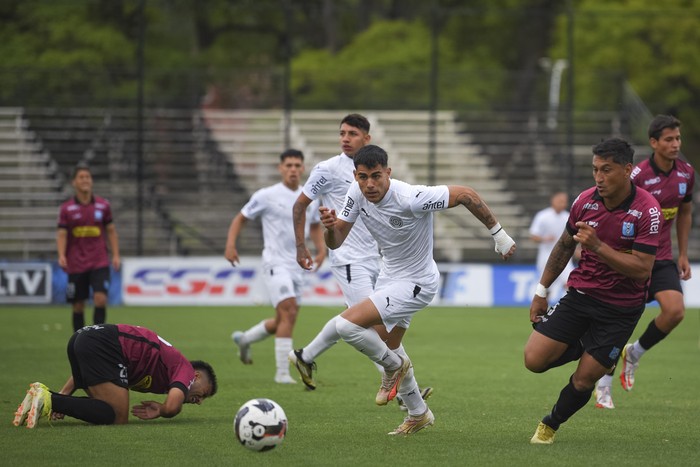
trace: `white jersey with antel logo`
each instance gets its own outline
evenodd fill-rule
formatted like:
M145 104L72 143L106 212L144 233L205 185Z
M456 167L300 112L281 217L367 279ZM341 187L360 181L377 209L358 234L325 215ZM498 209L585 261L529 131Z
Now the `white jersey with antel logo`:
M303 188L303 192L309 199L314 200L321 198L321 205L333 209L338 213L344 202L348 189L354 181L354 164L352 159L344 153L321 162L316 165L311 172ZM377 244L363 223L359 222L353 228L339 249L329 250L329 258L332 266L339 266L372 260L376 260L380 256Z
M394 279L409 279L416 282L434 277L439 272L433 257L433 225L432 212L448 209L449 191L447 185L431 186L411 185L399 180L391 179L388 191L379 203L375 204L367 200L363 195L357 182L353 183L348 192L342 209L337 212L337 217L344 221L354 223L353 230L359 225L355 222L359 216L377 242L382 253L383 261L381 275Z
M255 192L247 203L241 208L241 212L247 219L255 219L261 216L264 246L262 257L265 265L270 266L282 266L286 268L299 269L296 259L296 246L293 224L293 206L302 189L292 190L280 182L269 187L263 188ZM308 238L310 224L321 222L317 203L311 203L307 209L305 232L305 238Z

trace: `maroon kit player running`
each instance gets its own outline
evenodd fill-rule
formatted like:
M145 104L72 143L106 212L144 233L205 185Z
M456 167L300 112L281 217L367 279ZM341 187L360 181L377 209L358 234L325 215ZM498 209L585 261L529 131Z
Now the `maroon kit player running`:
M94 195L92 191L93 183L90 168L81 162L73 169L72 182L75 192L75 196L61 205L59 215L56 240L59 266L69 274L66 295L68 302L72 304L73 316L73 328L75 332L84 326L84 314L85 302L89 297L90 287L93 291L94 312L93 321L96 325L106 321L106 309L110 278L110 262L105 239L109 241L112 258L111 264L115 271L120 268L120 259L117 232L113 222L110 204L106 199Z
M650 322L638 340L625 346L620 361L620 379L623 390L632 391L635 380L635 373L643 354L664 339L684 318L685 310L681 280L691 279L691 269L687 252L692 220L692 196L695 180L695 172L692 166L679 158L681 145L680 120L668 115L658 115L651 122L648 128L649 143L653 150L652 156L638 164L632 171L631 178L635 185L648 191L658 200L662 210L664 222L659 235L659 247L653 269L648 297L648 301L657 300L660 306L660 314ZM596 407L614 409L611 393L613 375L605 375L598 383L596 389ZM678 263L674 262L672 246L672 233L674 221L676 225Z
M530 318L534 328L525 347L524 356L526 369L539 373L578 359L579 363L568 383L561 391L551 413L543 418L531 440L532 444L552 444L557 429L588 402L597 381L615 365L623 348L633 331L645 308L647 289L659 241L659 234L663 220L659 204L651 194L633 185L630 179L634 151L628 143L618 138L610 138L593 147L593 172L595 186L582 192L573 203L565 229L549 257L530 307ZM567 293L556 306L547 309L547 289L564 269L579 243L582 248L579 265L569 274Z
M146 393L168 394L164 402L144 401L132 407L131 413L138 418L145 420L161 417L172 418L180 412L184 403L200 404L204 399L213 396L217 390L216 376L211 366L203 361L189 361L173 346L153 331L142 327L123 324L104 324L84 327L73 334L68 343L67 350L72 374L59 393L50 391L44 384L37 382L31 384L25 398L18 408L13 422L16 427L25 424L29 428L34 428L40 418L62 419L66 415L94 424L124 424L128 422L129 406L129 390ZM83 389L89 397L72 397L75 389Z

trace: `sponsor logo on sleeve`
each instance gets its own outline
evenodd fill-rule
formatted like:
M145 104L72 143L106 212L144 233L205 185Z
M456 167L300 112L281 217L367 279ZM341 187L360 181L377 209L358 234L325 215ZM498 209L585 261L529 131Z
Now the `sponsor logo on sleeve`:
M348 200L342 211L342 215L346 217L349 216L350 212L353 207L355 203L355 201L350 197L348 197Z
M312 194L317 195L320 191L323 186L327 183L327 179L323 176L321 176L318 181L311 185L310 190Z
M427 211L440 210L445 208L445 200L440 200L442 201L429 201L423 204L422 210Z
M655 207L651 207L648 211L651 219L650 230L650 234L658 234L661 221L661 216L662 214L659 209Z

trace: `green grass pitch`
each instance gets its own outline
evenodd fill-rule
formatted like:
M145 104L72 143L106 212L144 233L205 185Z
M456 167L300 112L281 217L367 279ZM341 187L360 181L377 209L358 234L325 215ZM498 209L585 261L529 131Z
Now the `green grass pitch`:
M199 406L187 406L172 420L141 421L132 417L128 426L93 427L71 418L49 424L44 418L35 430L12 426L11 419L30 382L39 381L58 391L70 372L64 348L71 332L69 307L0 307L0 447L4 465L155 465L353 466L574 465L698 465L700 454L700 385L699 312L693 308L673 334L643 358L634 391L626 394L616 381L613 393L616 410L595 409L593 400L560 429L553 446L532 446L528 442L539 420L548 412L574 368L573 364L536 376L523 367L522 349L531 330L526 308L451 308L431 307L417 314L403 342L413 361L418 382L436 388L429 402L436 417L435 426L409 437L391 437L386 434L405 417L394 402L384 408L373 405L380 378L373 364L342 341L317 360L319 388L312 392L302 386L274 384L273 338L254 345L252 366L244 366L238 361L230 335L234 329L245 329L271 315L271 307L109 307L108 320L151 327L190 358L210 361L219 378L219 394ZM272 398L284 408L290 422L287 437L281 446L264 454L248 451L235 441L231 423L239 406L255 396ZM303 306L295 331L295 348L307 343L330 317L339 312L338 308ZM639 335L659 309L649 308L633 336ZM164 398L160 396L131 393L131 401Z

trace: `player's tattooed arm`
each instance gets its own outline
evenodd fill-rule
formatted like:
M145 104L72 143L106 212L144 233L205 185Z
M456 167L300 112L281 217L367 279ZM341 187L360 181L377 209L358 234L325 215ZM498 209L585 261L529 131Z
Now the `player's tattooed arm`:
M304 269L311 270L313 266L313 259L310 252L306 246L305 239L306 210L312 201L302 192L293 206L293 224L297 254L296 255L298 264Z
M497 220L490 209L485 202L477 192L471 188L460 186L448 186L450 194L449 205L450 208L459 204L465 207L483 224L489 229L493 227L497 224Z
M543 272L541 283L547 287L560 275L572 257L576 249L577 244L566 228L557 242L551 252Z

